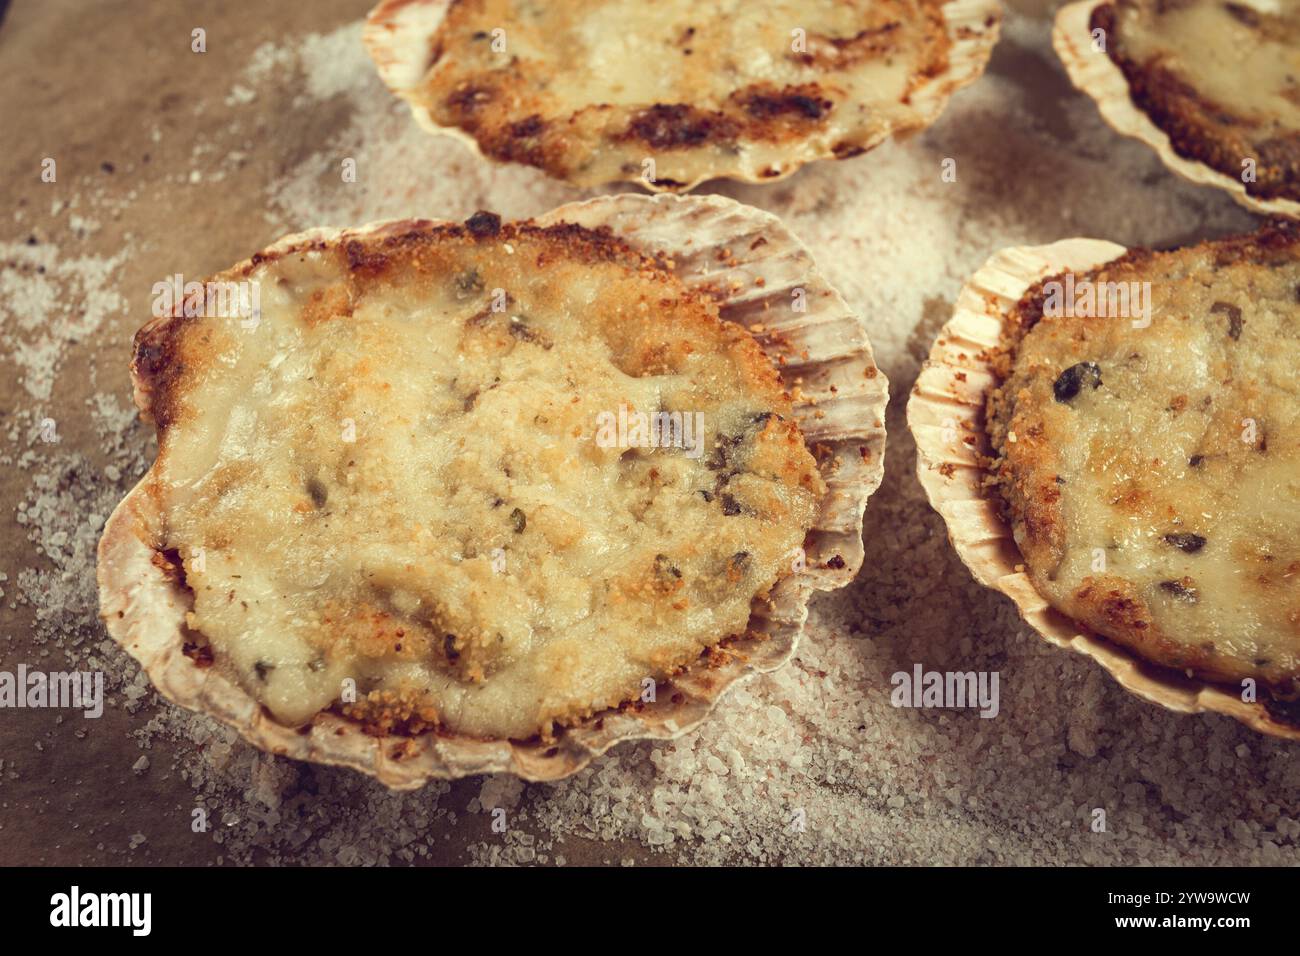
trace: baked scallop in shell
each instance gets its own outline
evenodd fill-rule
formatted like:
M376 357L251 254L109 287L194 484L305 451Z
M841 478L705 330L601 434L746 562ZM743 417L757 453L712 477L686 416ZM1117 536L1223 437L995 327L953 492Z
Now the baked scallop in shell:
M1139 139L1154 150L1166 167L1187 180L1225 190L1240 204L1256 212L1300 219L1300 4L1293 0L1079 0L1060 9L1055 22L1052 42L1074 85L1092 97L1105 121L1118 132Z
M892 136L924 128L935 120L954 91L979 77L997 37L1001 12L996 0L809 0L757 4L730 0L605 0L596 3L573 0L385 0L369 16L364 39L386 85L409 104L417 120L431 131L455 134L491 160L526 164L583 187L622 181L640 182L653 191L685 191L712 177L762 182L781 179L811 160L856 156Z
M805 620L810 592L847 584L862 562L861 513L879 479L886 389L858 320L773 217L728 200L622 196L563 207L537 220L510 223L483 212L462 223L408 220L290 236L209 282L138 332L133 367L137 405L159 430L158 460L109 520L100 547L101 610L111 634L139 659L162 694L222 719L271 752L363 769L393 787L490 770L549 780L573 772L619 739L674 736L699 722L729 685L788 660Z
M1293 371L1300 358L1300 230L1280 218L1249 234L1166 251L1132 249L1089 238L1001 251L970 279L933 348L909 402L908 418L918 446L918 474L959 555L981 582L1010 596L1029 624L1050 642L1086 654L1135 694L1176 711L1226 713L1267 734L1300 740L1300 396Z

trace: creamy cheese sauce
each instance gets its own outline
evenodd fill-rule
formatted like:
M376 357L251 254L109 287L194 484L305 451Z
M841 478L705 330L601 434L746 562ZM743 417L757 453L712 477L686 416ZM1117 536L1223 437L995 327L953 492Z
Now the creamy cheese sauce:
M1158 3L1118 3L1120 36L1125 52L1137 62L1159 62L1207 98L1237 116L1257 124L1265 137L1300 131L1300 0L1236 0L1182 0Z
M467 128L491 154L533 163L585 185L643 175L645 159L655 160L655 178L685 183L702 176L743 172L776 175L793 159L843 153L874 144L890 131L922 124L907 95L919 80L944 68L947 46L938 4L932 0L822 0L757 4L735 0L660 0L608 0L598 3L481 0L454 6L435 38L441 55L425 79L421 96L439 124ZM660 124L644 122L645 109L679 103L714 116L710 124L677 119ZM790 91L805 99L752 105L747 92L779 96ZM546 127L522 138L509 130L535 117ZM626 135L638 119L659 131L650 137Z
M543 239L514 237L508 241L443 241L378 279L350 278L338 251L297 253L257 268L263 319L252 331L229 319L187 319L181 330L175 420L162 433L154 488L163 506L166 547L180 552L195 603L188 624L211 642L217 660L284 723L297 725L334 706L385 731L417 721L483 737L523 736L639 695L644 684L696 659L705 647L746 629L751 601L787 572L825 490L774 376L752 340L664 273L616 262L579 263ZM701 413L705 429L698 458L681 448L601 447L597 423L618 410ZM348 681L355 682L357 705L347 707Z

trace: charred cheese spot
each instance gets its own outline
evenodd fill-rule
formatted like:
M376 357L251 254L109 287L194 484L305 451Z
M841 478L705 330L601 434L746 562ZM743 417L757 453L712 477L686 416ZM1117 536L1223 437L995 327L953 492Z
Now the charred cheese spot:
M136 370L160 427L160 454L150 480L163 520L160 561L191 589L193 644L286 724L299 725L331 707L382 735L435 728L484 737L527 737L637 696L645 678L663 679L730 635L746 632L752 601L775 585L814 520L826 490L775 371L749 333L719 320L715 304L605 231L513 224L481 212L461 226L392 227L339 242L267 254L227 276L259 282L262 320L254 330L221 318L166 319L152 323L137 337ZM694 447L629 447L598 441L601 414L632 411L702 416ZM725 472L710 468L712 450L725 446Z

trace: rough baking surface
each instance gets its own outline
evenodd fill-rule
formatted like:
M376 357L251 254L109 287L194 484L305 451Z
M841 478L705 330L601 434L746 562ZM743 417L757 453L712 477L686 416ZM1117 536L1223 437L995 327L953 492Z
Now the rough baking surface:
M1054 606L1085 625L1138 651L1149 660L1218 680L1257 679L1287 699L1295 697L1300 669L1300 500L1295 450L1300 441L1300 397L1293 374L1300 360L1300 228L1280 222L1250 235L1162 253L1137 250L1084 275L1053 276L1029 290L1009 320L1012 341L1003 383L988 398L989 435L997 457L991 469L1034 585Z
M671 0L650 4L635 0L611 0L595 4L570 0L473 0L450 5L427 45L428 71L406 96L427 109L434 124L468 133L488 157L531 165L580 185L646 178L662 188L687 187L705 178L742 174L754 178L776 178L811 158L860 154L889 134L921 127L929 120L912 94L948 70L951 45L940 0L825 0L756 4L733 0ZM377 22L413 15L408 2L383 4L371 18ZM423 3L431 12L447 4Z
M1290 0L1268 5L1216 0L1121 0L1094 9L1090 27L1106 32L1108 54L1128 79L1132 99L1168 136L1177 154L1201 161L1232 178L1243 179L1249 196L1300 200L1300 3ZM1245 161L1254 161L1253 176L1245 176Z
M563 224L543 228L479 212L460 227L401 222L362 235L292 241L210 281L257 284L261 321L199 314L204 303L191 298L138 334L134 367L145 408L159 427L159 458L146 486L161 508L160 551L179 560L194 603L187 622L200 643L281 721L295 727L334 706L379 734L437 729L484 738L524 738L640 696L645 681L663 679L727 636L745 633L751 602L791 570L826 490L774 368L747 331L719 320L713 301L689 290L662 264L634 252L609 234Z

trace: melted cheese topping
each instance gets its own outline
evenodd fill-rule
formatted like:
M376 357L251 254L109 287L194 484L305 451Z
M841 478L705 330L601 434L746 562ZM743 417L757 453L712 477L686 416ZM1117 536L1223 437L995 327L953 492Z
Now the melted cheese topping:
M647 679L662 679L726 636L745 632L752 600L786 574L825 489L772 368L747 332L718 320L714 305L691 294L670 274L604 240L590 246L566 236L506 230L494 238L452 234L417 243L300 251L256 267L247 277L260 283L262 323L250 331L231 318L178 320L168 327L171 382L156 381L155 414L163 424L152 486L162 505L165 547L179 552L195 602L188 623L209 641L217 659L282 722L295 725L332 706L382 732L435 726L480 737L523 737L640 695ZM630 447L600 437L602 414L676 412L703 417L698 449Z
M1263 200L1300 199L1300 0L1115 0L1092 9L1091 26L1109 36L1107 53L1125 75L1134 105L1168 136L1172 151L1242 183L1248 195Z
M1091 282L1150 283L1150 327L1133 327L1142 317L1042 317L1019 343L1012 374L991 404L994 446L1004 457L998 476L1012 513L1015 536L1036 587L1053 605L1093 629L1137 648L1152 659L1218 678L1260 677L1281 687L1300 672L1300 354L1300 245L1259 254L1263 264L1221 255L1215 243L1102 268Z
M474 137L489 156L536 165L557 176L587 185L646 176L653 159L653 179L667 185L692 183L706 176L741 174L775 177L811 158L858 153L893 132L925 125L908 96L918 83L944 70L948 45L938 0L786 0L761 4L732 0L607 0L597 4L567 0L470 0L451 8L432 44L437 57L417 95L439 125L461 128Z
M1120 37L1126 54L1139 62L1157 62L1194 87L1201 95L1241 119L1258 125L1261 136L1300 131L1300 0L1180 0L1172 2L1118 4Z

